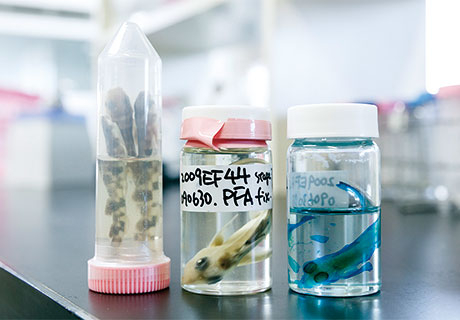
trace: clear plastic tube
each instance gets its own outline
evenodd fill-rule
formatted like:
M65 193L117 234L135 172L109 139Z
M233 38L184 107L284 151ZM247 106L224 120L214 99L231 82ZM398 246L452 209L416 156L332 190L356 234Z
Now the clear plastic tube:
M158 290L169 286L169 259L163 254L162 213L161 113L161 99L160 88L161 60L141 30L134 23L125 23L100 55L98 62L98 132L97 155L96 228L95 257L89 261L89 288L95 291L110 293L138 293Z

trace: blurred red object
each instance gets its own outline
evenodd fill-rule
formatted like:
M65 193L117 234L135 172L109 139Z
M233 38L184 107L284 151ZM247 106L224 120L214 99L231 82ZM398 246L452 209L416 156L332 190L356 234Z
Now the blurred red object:
M41 96L28 94L22 92L0 88L0 181L4 174L5 166L4 168L5 148L5 141L8 125L18 114L25 113L29 113L38 112L41 100Z

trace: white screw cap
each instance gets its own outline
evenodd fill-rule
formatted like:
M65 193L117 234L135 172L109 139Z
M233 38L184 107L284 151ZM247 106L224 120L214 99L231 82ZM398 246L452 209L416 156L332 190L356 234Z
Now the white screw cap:
M287 122L287 134L288 138L300 138L355 137L361 137L376 138L379 136L378 127L378 115L376 106L369 104L345 103L332 103L330 104L317 104L293 106L288 109Z

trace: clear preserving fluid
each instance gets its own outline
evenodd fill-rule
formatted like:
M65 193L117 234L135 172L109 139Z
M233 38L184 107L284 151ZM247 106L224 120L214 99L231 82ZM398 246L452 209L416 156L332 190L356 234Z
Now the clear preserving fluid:
M191 211L181 209L181 285L185 290L196 293L215 295L237 295L254 293L268 290L271 286L271 260L272 248L271 243L272 209L222 212L210 211ZM235 149L218 152L203 148L191 148L185 147L182 156L182 166L192 165L207 166L270 163L271 153L267 148Z
M198 212L182 211L182 243L181 247L182 267L182 287L188 291L205 294L228 295L261 292L271 288L270 266L271 246L269 234L271 228L272 214L271 210L238 212ZM217 239L215 247L211 242ZM216 234L222 239L223 243L217 238ZM244 248L246 242L252 242ZM254 241L259 235L261 239ZM197 266L202 266L198 271ZM248 252L244 256L240 254Z
M125 262L138 263L151 262L154 255L162 253L162 211L161 162L157 159L124 159L100 158L97 162L98 179L97 177L96 252L99 258L109 263Z
M297 292L325 296L351 296L371 294L377 292L380 287L379 276L380 224L380 207L369 207L365 211L333 209L308 209L290 208L290 213L288 219L288 272L290 288Z

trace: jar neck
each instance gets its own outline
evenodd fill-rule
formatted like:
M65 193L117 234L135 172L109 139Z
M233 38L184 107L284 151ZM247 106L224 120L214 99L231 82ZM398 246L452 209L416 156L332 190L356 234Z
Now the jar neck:
M256 148L267 148L268 146L265 140L248 140L240 139L242 140L230 139L218 139L214 141L214 145L219 149L233 149ZM200 148L207 148L211 149L211 147L204 143L200 141L196 140L188 140L185 145L185 147Z

